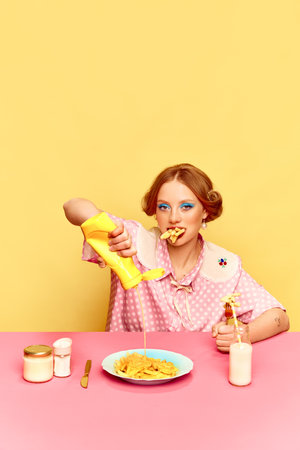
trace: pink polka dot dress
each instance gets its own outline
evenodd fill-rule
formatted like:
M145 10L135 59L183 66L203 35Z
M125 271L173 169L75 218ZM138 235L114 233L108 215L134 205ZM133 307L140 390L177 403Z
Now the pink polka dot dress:
M147 231L138 222L120 219L114 216L109 215L113 221L122 220L131 236L138 253L133 258L136 267L142 272L162 266L165 270L165 274L158 279L141 282L138 286L144 310L146 331L211 331L212 326L221 321L225 321L225 310L221 298L236 291L241 294L238 300L241 306L236 309L238 319L245 323L249 323L268 309L275 308L285 309L278 301L242 269L240 258L236 255L216 245L206 241L199 235L202 246L202 251L194 268L179 281L175 279L175 274L169 256L166 241L159 238L160 232L157 227ZM143 331L142 314L136 289L124 290L116 274L111 271L111 284L110 301L106 327L106 331ZM97 262L97 255L88 244L84 242L82 259L91 262Z

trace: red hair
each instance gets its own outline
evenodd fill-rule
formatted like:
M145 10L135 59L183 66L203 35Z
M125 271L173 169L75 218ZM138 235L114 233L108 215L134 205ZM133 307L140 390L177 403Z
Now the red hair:
M157 176L152 185L143 198L142 203L142 207L145 213L149 216L155 215L157 204L157 198L159 190L164 183L174 180L177 180L187 186L191 190L201 203L208 214L206 222L212 221L220 216L223 210L221 194L213 189L213 185L209 177L202 171L196 167L190 164L185 163L172 166L165 169Z

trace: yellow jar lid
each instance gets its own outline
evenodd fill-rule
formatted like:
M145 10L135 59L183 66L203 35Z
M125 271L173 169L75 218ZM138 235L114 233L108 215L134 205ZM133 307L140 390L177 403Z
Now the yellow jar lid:
M41 357L48 356L52 354L52 347L45 345L33 345L26 347L24 350L24 355L28 356L37 357Z

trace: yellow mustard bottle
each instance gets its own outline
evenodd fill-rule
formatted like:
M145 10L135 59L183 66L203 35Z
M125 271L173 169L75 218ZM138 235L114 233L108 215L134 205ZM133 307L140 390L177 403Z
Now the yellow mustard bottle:
M115 252L109 251L108 238L108 233L114 230L116 226L110 218L105 212L101 212L85 221L81 226L86 242L93 248L98 255L102 257L106 264L116 273L119 278L123 288L126 290L136 287L142 280L150 280L161 277L166 271L162 268L158 268L142 273L136 267L132 258L130 257L121 257Z

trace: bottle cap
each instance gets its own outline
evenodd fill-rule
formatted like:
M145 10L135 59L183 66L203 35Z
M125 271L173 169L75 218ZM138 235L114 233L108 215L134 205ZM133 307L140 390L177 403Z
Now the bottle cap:
M24 349L24 355L34 357L41 357L48 356L52 354L52 349L50 346L44 345L30 345Z
M71 353L72 340L69 338L62 338L57 340L53 343L54 353L56 355L61 355L59 356L67 355Z

